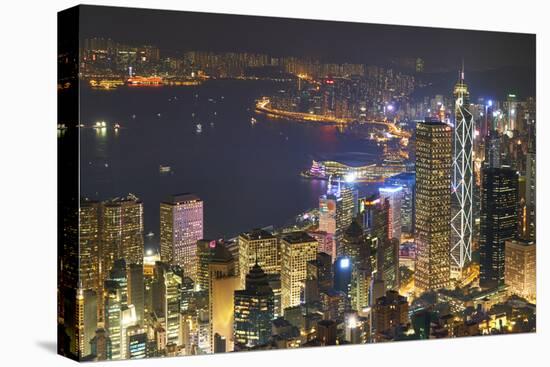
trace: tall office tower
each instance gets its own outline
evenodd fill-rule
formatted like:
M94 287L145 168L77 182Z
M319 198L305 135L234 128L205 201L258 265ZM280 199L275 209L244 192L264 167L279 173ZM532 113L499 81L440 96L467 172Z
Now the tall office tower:
M111 348L110 359L115 360L121 359L122 321L122 307L121 292L119 282L108 280L105 283L105 309L104 313L105 323L105 328L108 334L110 341Z
M504 284L505 257L505 241L515 239L517 234L518 178L516 171L508 167L499 168L483 168L482 173L481 207L480 228L480 288L494 288Z
M79 225L79 278L81 289L92 289L99 293L102 288L100 288L99 272L100 268L99 259L100 254L99 251L99 210L100 206L99 202L86 200L81 200L80 206Z
M451 248L451 268L460 271L467 263L471 261L472 249L473 217L473 189L474 185L473 174L473 163L474 125L472 115L470 111L469 91L464 81L464 66L454 90L455 106L453 172L452 191Z
M134 305L129 305L122 308L122 313L121 336L121 359L129 359L128 340L128 332L127 334L128 329L132 327L137 325L137 318Z
M247 275L245 288L234 292L234 333L235 343L243 346L250 347L266 344L271 336L271 323L274 318L274 296L273 291L269 285L267 276L257 263Z
M233 314L231 306L233 303L233 292L239 286L240 282L235 272L235 262L233 256L226 247L224 242L212 240L199 240L197 243L198 273L197 277L200 290L208 294L208 310L209 314L208 318L210 325L210 348L209 353L213 353L215 348L214 337L216 333L231 341L232 343L232 320Z
M527 154L526 175L526 214L527 228L528 238L533 241L536 241L536 154L533 147L530 147Z
M81 288L77 290L77 307L76 309L77 313L76 317L77 323L77 333L76 333L78 348L78 354L80 358L86 357L92 354L90 341L95 337L95 332L97 328L98 303L97 293L91 289L85 290Z
M103 282L117 259L124 259L128 264L135 263L142 263L144 252L143 225L143 206L141 201L135 196L130 194L127 198L116 198L102 203L100 223L101 229L101 268L100 281Z
M505 121L506 125L505 126L505 131L512 131L517 130L518 108L518 102L516 94L508 94L506 100L503 104L504 109L506 114Z
M126 263L124 259L116 259L109 273L108 281L116 282L119 287L121 307L123 308L127 307L128 303L128 280L127 276Z
M344 232L342 241L341 242L338 255L340 257L349 257L353 265L367 262L370 254L369 249L365 241L363 229L357 220L353 220Z
M142 359L148 357L147 352L147 328L137 325L128 327L126 330L127 354L127 359Z
M386 295L377 299L374 305L374 326L377 335L384 333L388 333L394 336L395 328L399 326L406 325L409 321L408 313L409 309L408 303L406 297L400 296L397 291L387 291Z
M144 322L145 294L144 273L143 268L143 264L129 264L127 272L127 284L128 300L128 304L132 304L135 308L137 322L142 323Z
M165 295L164 312L166 336L166 344L172 343L176 345L181 345L182 343L180 332L180 312L181 290L183 271L179 265L171 265L164 273L164 285Z
M318 241L319 245L318 251L326 254L334 259L336 256L336 247L334 239L334 235L326 232L320 231L308 231L307 233Z
M373 232L375 224L375 217L381 201L379 195L374 195L364 198L362 198L359 202L358 216L362 225L364 231L366 235L372 235L374 236Z
M319 230L333 235L338 249L339 243L342 239L344 230L348 227L357 211L357 190L351 187L346 186L342 186L340 180L337 185L333 185L329 179L327 193L319 198Z
M209 291L211 281L217 277L224 276L231 276L235 275L235 263L232 255L226 247L224 243L213 240L207 240L203 239L198 241L197 242L197 259L198 263L197 282L200 287L200 290Z
M415 205L416 209L415 224L416 260L414 277L416 294L420 294L426 291L450 287L450 252L451 230L450 226L451 212L451 199L450 195L452 160L452 132L449 126L438 121L428 119L417 124L416 129L416 192Z
M112 358L111 342L106 330L102 328L96 329L95 335L90 342L91 346L91 354L95 356L95 361L101 361L113 359Z
M485 138L485 155L484 166L489 167L500 168L501 164L500 145L501 137L497 131L491 129L489 133Z
M360 264L355 268L353 270L353 276L351 298L351 303L352 309L357 311L361 314L367 308L371 306L370 300L371 296L372 268L369 264Z
M396 239L400 242L402 228L401 215L403 192L403 188L400 186L388 187L390 186L386 186L379 188L379 191L381 200L388 200L389 205L388 222L388 235L390 239Z
M305 295L305 303L319 302L320 291L325 291L332 288L333 284L332 265L332 261L331 256L325 253L318 252L315 260L308 261L306 268Z
M340 257L335 260L333 265L334 269L333 271L334 275L334 290L336 290L343 293L347 296L351 290L353 270L354 266L350 258L348 257Z
M507 240L505 243L505 283L508 287L509 292L523 297L532 302L536 302L536 242L520 240Z
M414 172L404 172L397 175L390 177L385 180L385 184L391 186L399 186L403 188L403 193L401 209L401 217L402 231L408 234L414 234L414 220L415 210L414 201L416 185L416 176Z
M281 239L281 308L283 312L287 308L301 304L301 296L305 283L306 278L307 262L316 258L318 244L316 240L304 232L291 232L283 235Z
M267 274L273 274L280 273L281 269L281 253L278 239L271 233L267 231L259 229L255 229L250 232L240 234L238 238L239 254L239 269L242 288L245 284L246 276L257 262Z
M203 202L198 196L186 193L173 196L167 201L160 204L160 243L161 261L182 266L186 276L196 281L197 264L196 253L196 242L203 237Z
M390 198L386 198L378 201L375 205L372 211L372 228L371 233L367 239L368 248L370 248L370 256L371 260L368 264L372 267L374 266L376 270L376 282L382 282L387 289L397 289L399 286L399 240L395 238L391 238L390 223L392 219L390 207Z

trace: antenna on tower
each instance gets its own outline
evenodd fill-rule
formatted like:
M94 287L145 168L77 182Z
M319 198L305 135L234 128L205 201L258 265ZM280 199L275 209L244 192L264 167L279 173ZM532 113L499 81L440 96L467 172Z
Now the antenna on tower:
M464 59L462 56L462 66L460 76L461 81L464 81Z

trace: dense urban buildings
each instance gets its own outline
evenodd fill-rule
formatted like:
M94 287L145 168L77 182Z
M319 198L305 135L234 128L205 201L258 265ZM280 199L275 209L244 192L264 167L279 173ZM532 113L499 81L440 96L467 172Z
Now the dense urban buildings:
M59 351L78 360L114 360L472 336L536 331L536 100L532 91L502 73L500 62L481 68L483 57L469 59L467 81L457 49L472 47L473 38L456 49L440 40L433 55L390 55L387 49L377 51L379 60L363 58L360 44L355 52L336 44L337 51L328 50L312 36L302 52L274 45L232 44L210 47L217 41L196 32L201 48L182 32L183 43L168 48L169 41L151 29L150 42L141 44L87 31L76 53L73 79L60 79L59 94L69 91L77 81L83 98L77 127L60 119L57 138L63 145L76 128L80 137L81 192L64 202L64 219L59 252ZM432 43L414 36L410 43L417 47ZM269 28L276 38L284 36L279 18L279 27ZM66 66L70 55L61 51L59 62ZM401 39L391 46L399 54ZM499 44L510 46L504 33ZM444 46L453 56L441 57ZM426 31L439 39L437 29ZM362 37L368 41L372 36L367 30Z

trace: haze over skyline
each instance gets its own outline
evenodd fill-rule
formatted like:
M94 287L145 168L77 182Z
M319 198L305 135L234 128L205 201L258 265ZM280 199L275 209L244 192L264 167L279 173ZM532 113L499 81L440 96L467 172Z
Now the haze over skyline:
M515 67L535 69L536 35L528 34L373 24L252 16L231 15L130 8L97 7L83 6L80 31L81 38L104 37L132 44L151 43L168 52L176 52L188 50L257 52L278 56L314 57L326 62L380 64L396 57L420 57L425 60L427 71L453 71L464 57L468 71L478 71ZM102 26L97 28L97 19L102 19Z

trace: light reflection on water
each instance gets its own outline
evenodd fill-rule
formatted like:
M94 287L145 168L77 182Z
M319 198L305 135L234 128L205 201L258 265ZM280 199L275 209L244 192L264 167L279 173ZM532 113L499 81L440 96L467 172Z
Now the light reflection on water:
M105 129L84 128L81 132L81 190L83 195L100 200L133 192L144 201L145 232L159 233L159 203L169 195L184 192L196 192L205 202L205 236L211 238L230 237L255 227L285 224L298 213L317 206L319 195L326 191L326 181L308 180L298 174L311 164L312 156L353 151L377 152L371 144L341 133L332 126L315 126L281 120L270 120L254 113L254 99L278 89L282 85L269 82L215 81L198 87L139 89L122 88L108 93L86 89L82 90L81 117L87 127L98 121L106 121L110 125ZM172 170L172 174L162 175L159 171L159 165L169 165ZM122 127L118 132L111 127L116 120ZM200 122L202 131L196 130ZM252 116L257 121L252 124Z

